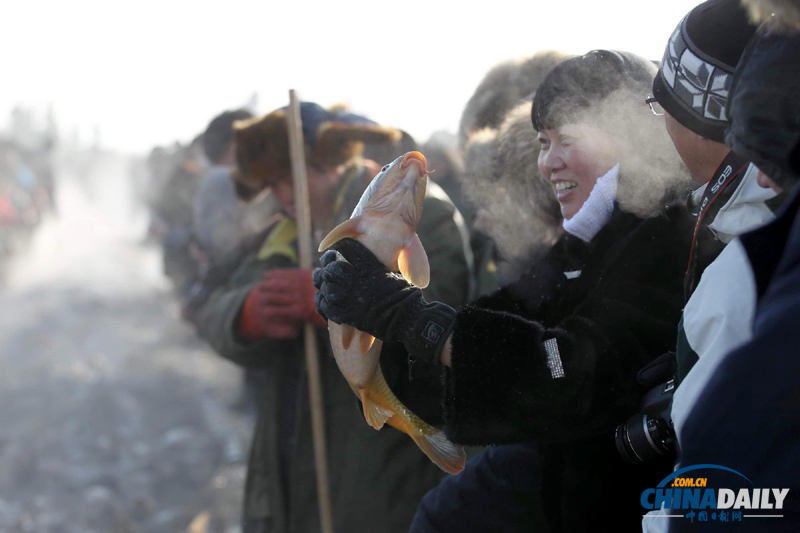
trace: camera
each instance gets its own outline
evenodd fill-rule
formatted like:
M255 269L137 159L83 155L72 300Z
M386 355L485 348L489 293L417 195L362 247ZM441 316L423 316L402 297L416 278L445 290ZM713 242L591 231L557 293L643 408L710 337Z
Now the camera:
M640 407L640 412L633 415L624 423L617 426L615 430L615 442L618 452L625 462L632 464L648 462L663 457L673 455L675 450L675 438L674 427L671 416L671 404L676 384L675 377L655 387L646 393L642 400Z

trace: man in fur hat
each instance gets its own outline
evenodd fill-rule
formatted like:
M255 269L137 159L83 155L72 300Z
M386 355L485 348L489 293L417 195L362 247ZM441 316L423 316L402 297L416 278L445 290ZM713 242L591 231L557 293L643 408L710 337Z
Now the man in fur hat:
M407 531L419 500L443 475L406 435L392 429L376 432L366 424L332 356L324 323L315 311L311 271L297 268L297 231L285 109L235 125L238 172L234 177L239 196L248 199L269 186L284 212L240 264L227 283L215 291L198 314L199 330L219 353L239 365L265 368L264 398L253 439L245 491L243 532L315 532L320 531L307 384L304 369L303 324L310 322L320 327L319 340L334 523L336 531ZM380 166L361 157L364 143L395 142L399 132L362 121L338 121L336 115L310 102L301 106L314 242L318 242L335 226L347 218ZM471 259L468 249L466 229L456 209L439 187L430 182L418 232L431 264L431 283L425 293L455 306L467 302ZM410 409L433 424L439 422L440 373L427 365L408 363L401 344L385 344L382 365L388 383Z

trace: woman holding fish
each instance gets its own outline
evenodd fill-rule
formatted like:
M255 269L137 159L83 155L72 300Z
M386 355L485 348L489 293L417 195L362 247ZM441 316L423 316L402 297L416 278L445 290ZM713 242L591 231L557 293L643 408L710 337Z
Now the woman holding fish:
M427 364L448 366L443 406L446 436L456 444L494 445L456 477L446 479L422 501L411 531L594 531L613 513L617 531L637 528L640 492L670 471L670 461L630 467L624 463L614 448L613 428L636 410L644 390L635 379L640 368L672 347L683 301L682 284L694 223L683 206L663 207L668 201L684 193L687 179L666 135L662 117L655 116L644 103L656 70L652 63L628 53L594 51L561 63L548 75L533 98L532 121L542 147L538 168L560 203L564 233L548 254L536 261L518 281L457 310L437 302L428 302L400 268L405 278L393 275L385 260L374 256L357 231L367 226L358 223L321 258L322 268L314 272L318 311L332 323L345 324L385 342L402 342L410 353ZM407 255L415 255L409 240Z

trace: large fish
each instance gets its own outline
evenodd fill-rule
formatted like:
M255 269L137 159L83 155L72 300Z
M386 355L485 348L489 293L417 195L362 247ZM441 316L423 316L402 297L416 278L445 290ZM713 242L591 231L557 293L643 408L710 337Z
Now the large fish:
M409 152L383 168L374 178L362 196L350 219L336 227L320 244L319 251L323 251L342 238L352 238L363 244L392 272L399 272L411 283L423 289L429 284L430 269L426 253L416 232L421 215L426 190L428 169L424 156L418 152ZM329 321L329 331L333 352L338 365L349 384L362 403L365 418L370 426L379 430L386 423L409 435L429 458L447 473L456 474L463 470L466 457L463 448L450 442L443 432L429 425L404 406L388 387L379 364L382 342L368 334L345 324L341 325Z

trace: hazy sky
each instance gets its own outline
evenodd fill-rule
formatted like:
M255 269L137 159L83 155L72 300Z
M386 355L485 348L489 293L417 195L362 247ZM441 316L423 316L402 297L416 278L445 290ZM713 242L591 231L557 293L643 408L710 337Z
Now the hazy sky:
M502 60L528 56L545 48L580 54L594 48L626 50L659 60L672 29L698 1L645 2L641 0L541 1L480 0L476 2L406 0L402 2L361 1L291 2L141 0L134 2L81 0L59 1L18 0L4 3L0 41L4 70L0 87L0 129L6 124L9 110L19 103L42 111L51 103L63 131L78 127L86 141L97 124L103 146L142 153L154 145L192 139L221 110L243 105L257 92L260 112L267 112L288 102L288 88L296 88L302 98L326 105L342 101L379 122L401 127L423 142L434 130L456 130L464 105L487 70Z

